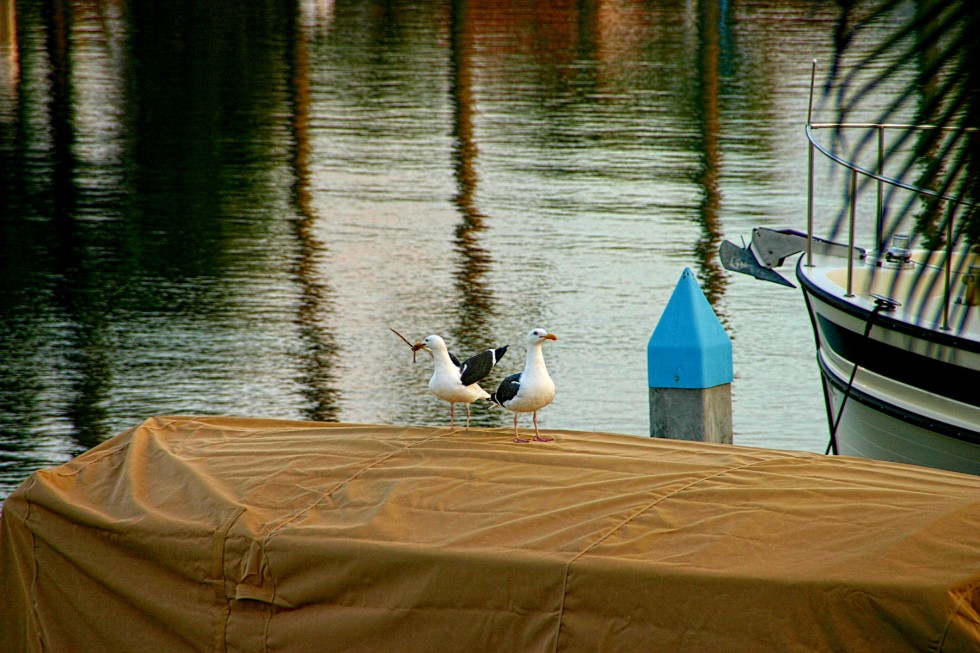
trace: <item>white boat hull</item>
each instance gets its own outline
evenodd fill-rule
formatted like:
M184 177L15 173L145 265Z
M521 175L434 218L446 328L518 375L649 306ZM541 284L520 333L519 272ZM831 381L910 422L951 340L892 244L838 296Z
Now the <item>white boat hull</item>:
M917 146L903 151L903 141L919 143L923 133L949 145L944 153L952 161L963 155L959 147L973 147L976 138L935 126L876 123L813 123L808 112L806 130L809 149L806 232L755 226L750 245L722 242L718 253L726 269L789 286L794 285L775 271L792 255L803 253L795 266L813 328L830 429L829 452L902 462L980 475L980 257L975 236L961 219L980 209L972 190L954 174L938 189L914 185L904 176L925 162ZM815 234L817 200L841 195L847 199L846 208L833 219L828 239ZM814 157L817 152L828 158L833 172L828 183L815 183ZM890 176L893 159L904 161L905 169L898 177ZM877 142L877 167L866 166L872 143ZM815 136L822 129L835 135L830 147ZM844 134L858 134L853 150L844 145ZM856 245L860 235L875 246L870 251ZM811 111L816 77L815 64L811 79ZM876 191L876 211L869 212Z
M839 454L902 462L980 475L980 347L968 331L958 333L919 322L912 323L900 308L876 307L865 287L851 295L838 283L837 262L828 259L826 267L797 267L797 278L801 283L814 329L820 371L822 375L833 449Z
M875 406L865 397L857 397L852 394L846 403L836 434L838 453L843 455L899 462L980 475L980 446L931 431L890 415ZM824 381L832 414L837 416L845 393L824 376Z

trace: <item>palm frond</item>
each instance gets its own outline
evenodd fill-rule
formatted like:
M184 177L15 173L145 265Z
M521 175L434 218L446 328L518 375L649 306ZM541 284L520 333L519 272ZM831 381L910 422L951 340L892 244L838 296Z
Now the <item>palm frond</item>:
M908 130L895 136L882 153L888 177L929 192L914 196L892 185L885 193L886 211L879 224L881 241L887 243L898 230L908 231L926 249L959 248L980 252L980 136L980 43L976 36L980 27L980 4L972 0L838 0L840 11L836 32L834 61L824 83L824 94L834 105L838 123L847 123L855 114L866 114L872 97L879 101L887 84L890 101L867 122L878 124L910 122L902 117L912 115L914 124L932 125L931 129ZM876 153L879 146L877 129L871 128L850 144L842 130L833 135L833 149L844 158L855 162ZM844 229L847 217L842 209L833 226L833 236ZM878 181L869 177L861 183L863 191Z
M914 3L907 0L879 0L859 5L842 2L834 67L828 76L826 89L835 87L838 122L844 122L881 86L914 66L916 71L873 122L892 123L912 105L916 122L936 126L935 130L914 132L917 143L909 150L907 141L914 135L910 131L890 146L886 156L895 177L928 188L970 204L980 200L980 187L974 171L980 163L980 143L966 130L980 128L980 45L975 36L980 25L980 7L970 0L923 0ZM865 33L886 20L895 25L887 37L845 69L843 59ZM873 146L874 133L867 133L852 150L856 155ZM977 226L959 229L973 247L979 244L975 237ZM960 220L978 220L976 211L960 212ZM899 152L907 152L905 161L894 161ZM870 77L865 71L882 66Z

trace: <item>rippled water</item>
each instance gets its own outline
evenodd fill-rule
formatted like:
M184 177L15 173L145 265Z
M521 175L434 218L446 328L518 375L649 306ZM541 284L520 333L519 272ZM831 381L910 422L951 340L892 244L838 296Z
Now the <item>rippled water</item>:
M646 343L683 269L692 268L734 342L734 436L738 444L822 451L828 436L810 328L799 293L722 271L715 252L721 239L747 237L755 224L803 227L805 203L804 125L811 60L831 61L834 3L617 1L438 1L272 2L0 2L0 499L37 467L59 463L152 414L221 414L380 423L443 424L447 406L425 393L429 361L416 363L388 326L414 338L441 333L460 355L508 342L513 346L488 387L522 366L524 333L542 325L560 336L545 352L559 395L539 416L542 427L648 434ZM474 408L477 425L508 426L510 415Z

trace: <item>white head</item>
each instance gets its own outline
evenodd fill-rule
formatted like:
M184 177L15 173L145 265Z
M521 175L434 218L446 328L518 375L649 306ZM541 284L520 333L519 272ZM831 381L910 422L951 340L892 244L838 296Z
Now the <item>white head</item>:
M421 341L421 348L432 354L434 350L439 351L448 352L448 349L443 338L437 335L429 335Z
M541 345L546 341L551 340L557 340L557 336L541 328L535 328L530 331L527 336L527 342L528 346Z

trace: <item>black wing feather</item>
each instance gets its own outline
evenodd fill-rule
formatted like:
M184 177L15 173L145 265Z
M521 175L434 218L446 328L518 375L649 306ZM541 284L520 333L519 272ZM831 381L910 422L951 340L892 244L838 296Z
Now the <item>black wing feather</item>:
M463 385L470 385L478 382L487 376L507 350L507 345L496 349L489 349L468 359L460 366L461 374L461 381Z
M461 365L457 357L450 351L448 352L447 352L451 360L458 369Z
M496 392L491 394L490 401L502 406L508 401L514 398L519 393L521 373L517 373L507 377L500 384Z

